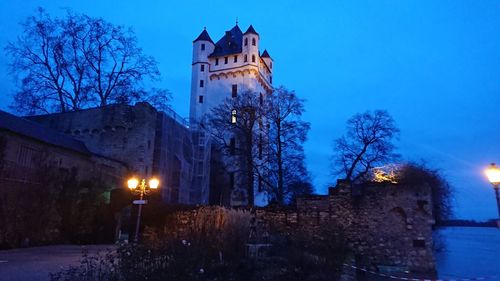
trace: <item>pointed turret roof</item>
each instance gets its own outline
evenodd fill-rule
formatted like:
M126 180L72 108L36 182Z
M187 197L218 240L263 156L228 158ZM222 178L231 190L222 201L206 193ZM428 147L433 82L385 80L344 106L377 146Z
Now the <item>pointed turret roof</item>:
M265 49L261 56L263 58L271 58L269 54L266 49Z
M215 45L214 52L208 57L214 57L226 55L233 54L241 53L242 49L242 38L243 34L241 30L237 24L230 30L225 32L225 34Z
M253 26L251 25L250 25L246 32L245 31L244 35L249 34L254 34L259 35L255 30Z
M208 41L212 43L214 43L210 37L207 31L206 30L205 28L201 33L193 42L193 43L199 41Z

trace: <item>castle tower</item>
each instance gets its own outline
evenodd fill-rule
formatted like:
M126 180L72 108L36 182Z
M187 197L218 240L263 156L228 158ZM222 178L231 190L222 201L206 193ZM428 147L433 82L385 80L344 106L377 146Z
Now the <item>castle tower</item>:
M225 32L221 39L214 44L205 29L193 42L192 76L191 89L190 119L193 127L209 113L212 108L220 104L228 97L235 97L240 93L247 90L264 95L272 91L272 70L270 66L272 60L266 50L261 56L259 50L259 44L260 36L251 24L244 34L236 23L233 28Z
M259 47L260 36L251 24L244 34L237 23L233 28L225 32L223 36L214 44L205 29L193 42L193 52L190 115L191 127L200 140L204 140L204 144L200 144L199 151L207 152L209 138L199 125L210 113L211 109L223 103L225 99L234 98L247 91L263 96L272 92L272 60L266 50L260 56ZM229 202L232 206L245 205L248 198L244 189L245 176L235 168L229 167L219 174L219 178L224 177L220 174L226 174L228 179L214 185L219 189L221 196L215 196L221 198L230 190L230 197L229 201L221 200L213 203ZM211 158L206 156L195 161L203 162ZM222 162L231 161L230 157L222 156ZM238 147L238 140L234 138L234 143ZM256 184L257 191L261 186ZM255 179L257 184L260 180Z

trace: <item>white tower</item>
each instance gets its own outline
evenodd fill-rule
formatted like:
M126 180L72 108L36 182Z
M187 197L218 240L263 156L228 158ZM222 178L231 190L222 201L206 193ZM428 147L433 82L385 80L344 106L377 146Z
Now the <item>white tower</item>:
M208 57L214 50L215 45L205 28L198 37L193 42L192 71L191 91L190 110L190 117L191 121L198 120L203 116L199 116L205 112L199 109L198 108L197 104L203 104L205 100L207 92L207 85L210 68Z

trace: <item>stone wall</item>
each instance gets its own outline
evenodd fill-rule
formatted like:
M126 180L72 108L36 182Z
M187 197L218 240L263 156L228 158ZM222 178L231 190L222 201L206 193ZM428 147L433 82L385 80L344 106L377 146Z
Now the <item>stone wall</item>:
M111 105L99 108L94 108L71 112L27 117L29 119L49 128L55 129L83 142L92 153L105 156L126 163L130 169L130 173L142 178L158 177L160 181L160 189L166 202L188 204L204 204L208 202L208 177L199 180L200 168L208 171L208 167L203 167L209 161L201 162L201 167L195 160L197 150L193 141L193 135L187 126L176 118L163 112L159 112L148 103L141 102L134 106L126 105ZM123 175L123 186L127 175Z
M343 229L350 247L355 254L358 265L370 267L383 266L391 266L416 272L435 272L435 261L433 253L432 226L433 225L430 188L426 186L404 186L388 184L374 184L372 185L349 187L340 185L336 188L331 188L328 195L320 196L311 196L297 199L297 209L289 210L275 210L267 208L258 209L256 213L258 225L269 227L279 230L301 229L318 233L327 225L334 225Z

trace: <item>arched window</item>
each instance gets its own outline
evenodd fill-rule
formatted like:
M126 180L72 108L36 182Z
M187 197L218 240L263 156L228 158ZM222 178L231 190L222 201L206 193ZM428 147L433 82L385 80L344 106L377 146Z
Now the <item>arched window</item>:
M236 124L237 120L236 114L237 114L236 108L235 110L234 108L231 112L231 122L232 124Z
M248 38L245 38L244 43L245 46L249 45L248 44Z
M252 55L252 62L256 63L255 62L255 55Z
M246 53L244 56L244 62L247 62L248 60Z
M256 42L255 38L252 38L252 45L255 46L256 44Z

